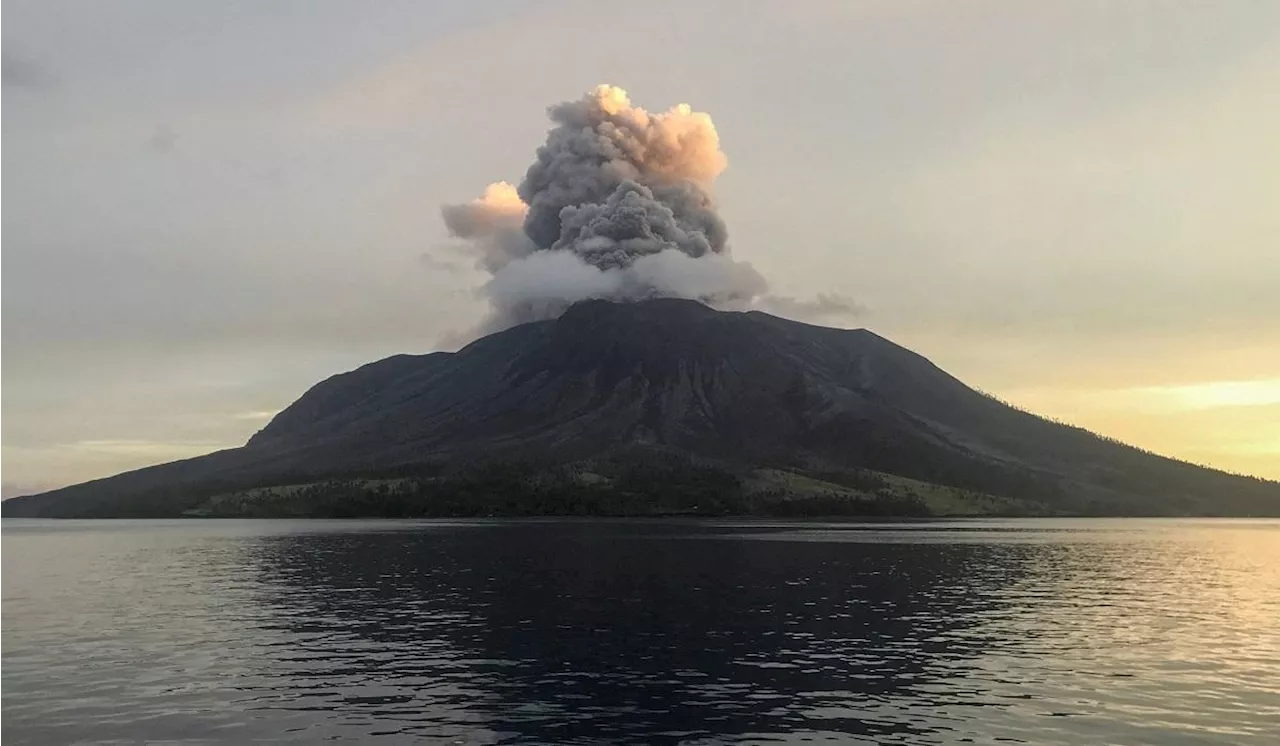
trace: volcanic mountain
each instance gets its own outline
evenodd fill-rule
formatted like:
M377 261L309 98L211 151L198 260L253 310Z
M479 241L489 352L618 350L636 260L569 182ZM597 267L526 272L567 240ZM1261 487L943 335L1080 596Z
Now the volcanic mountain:
M480 514L592 512L646 513L646 500L686 512L760 512L762 506L806 505L809 512L845 512L846 507L890 506L880 512L938 513L940 503L973 509L943 512L1069 514L1280 514L1280 485L1168 459L1021 411L975 391L921 357L866 330L825 329L757 312L721 312L692 301L665 299L633 303L579 302L557 319L523 324L479 340L457 352L394 356L320 382L241 447L2 503L5 516Z

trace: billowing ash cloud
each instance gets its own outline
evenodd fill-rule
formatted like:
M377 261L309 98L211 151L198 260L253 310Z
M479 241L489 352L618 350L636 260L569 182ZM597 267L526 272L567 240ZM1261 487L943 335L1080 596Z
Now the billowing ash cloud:
M442 208L443 219L452 236L469 240L476 251L479 266L492 273L498 272L512 261L529 256L538 248L524 233L523 226L528 208L518 195L515 188L506 182L498 182L488 186L481 197L467 204L447 205Z
M488 186L481 197L469 203L442 207L444 221L452 236L465 239L475 252L478 267L493 275L481 292L489 299L493 311L478 333L485 333L528 321L555 317L574 302L592 298L635 300L657 297L676 297L700 300L714 306L748 308L765 297L766 282L749 264L729 258L726 226L717 213L710 186L727 165L711 117L682 104L658 115L632 105L623 89L601 85L577 101L558 104L547 109L554 126L518 188L502 181ZM805 303L773 298L800 307Z

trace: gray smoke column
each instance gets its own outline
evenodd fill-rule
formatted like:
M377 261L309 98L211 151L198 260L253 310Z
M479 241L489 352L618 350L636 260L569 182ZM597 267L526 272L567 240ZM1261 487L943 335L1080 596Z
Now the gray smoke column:
M722 306L748 306L766 291L766 282L750 265L728 257L726 226L717 213L710 186L727 165L711 118L682 104L657 115L632 105L624 89L603 85L576 101L551 106L547 111L554 125L518 188L502 181L489 186L481 197L469 203L443 207L443 219L452 236L466 239L476 252L478 266L493 275L482 290L492 305L492 314L479 332L493 331L521 322L555 317L574 302L590 298L633 300L657 297L682 297Z

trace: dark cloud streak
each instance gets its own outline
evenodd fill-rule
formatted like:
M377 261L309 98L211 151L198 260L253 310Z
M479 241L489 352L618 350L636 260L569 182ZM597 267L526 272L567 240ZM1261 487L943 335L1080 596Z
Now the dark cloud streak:
M59 81L56 75L40 63L28 57L11 52L6 51L0 54L0 78L4 88L40 92L51 90L57 86Z
M761 297L755 302L758 309L772 314L807 321L832 321L842 319L860 318L868 313L868 309L863 305L845 296L834 293L819 293L813 301L772 294Z

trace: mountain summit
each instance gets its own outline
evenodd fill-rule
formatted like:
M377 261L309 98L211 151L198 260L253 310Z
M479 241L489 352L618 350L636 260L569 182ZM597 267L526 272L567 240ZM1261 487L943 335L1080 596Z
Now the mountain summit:
M313 514L303 498L323 494L314 485L327 484L358 504L369 505L369 494L398 496L396 514L464 513L468 493L483 503L496 488L474 480L478 469L504 473L503 490L542 495L616 493L594 509L634 513L645 475L660 473L673 483L654 487L659 496L700 483L696 508L730 512L761 502L721 503L719 492L745 491L783 505L798 495L829 507L861 497L910 494L909 486L968 502L987 500L993 511L1062 514L1280 514L1280 485L1168 459L1012 408L972 389L921 357L866 330L839 330L800 323L757 312L720 312L693 301L663 299L634 303L590 301L575 304L558 319L524 324L479 340L457 352L394 356L320 382L277 416L244 446L3 503L6 516L276 514L265 503L285 501L291 514ZM430 493L452 484L446 503L460 510L432 509ZM502 504L513 510L523 497L507 495ZM376 507L345 514L384 513ZM454 489L462 478L472 491Z

